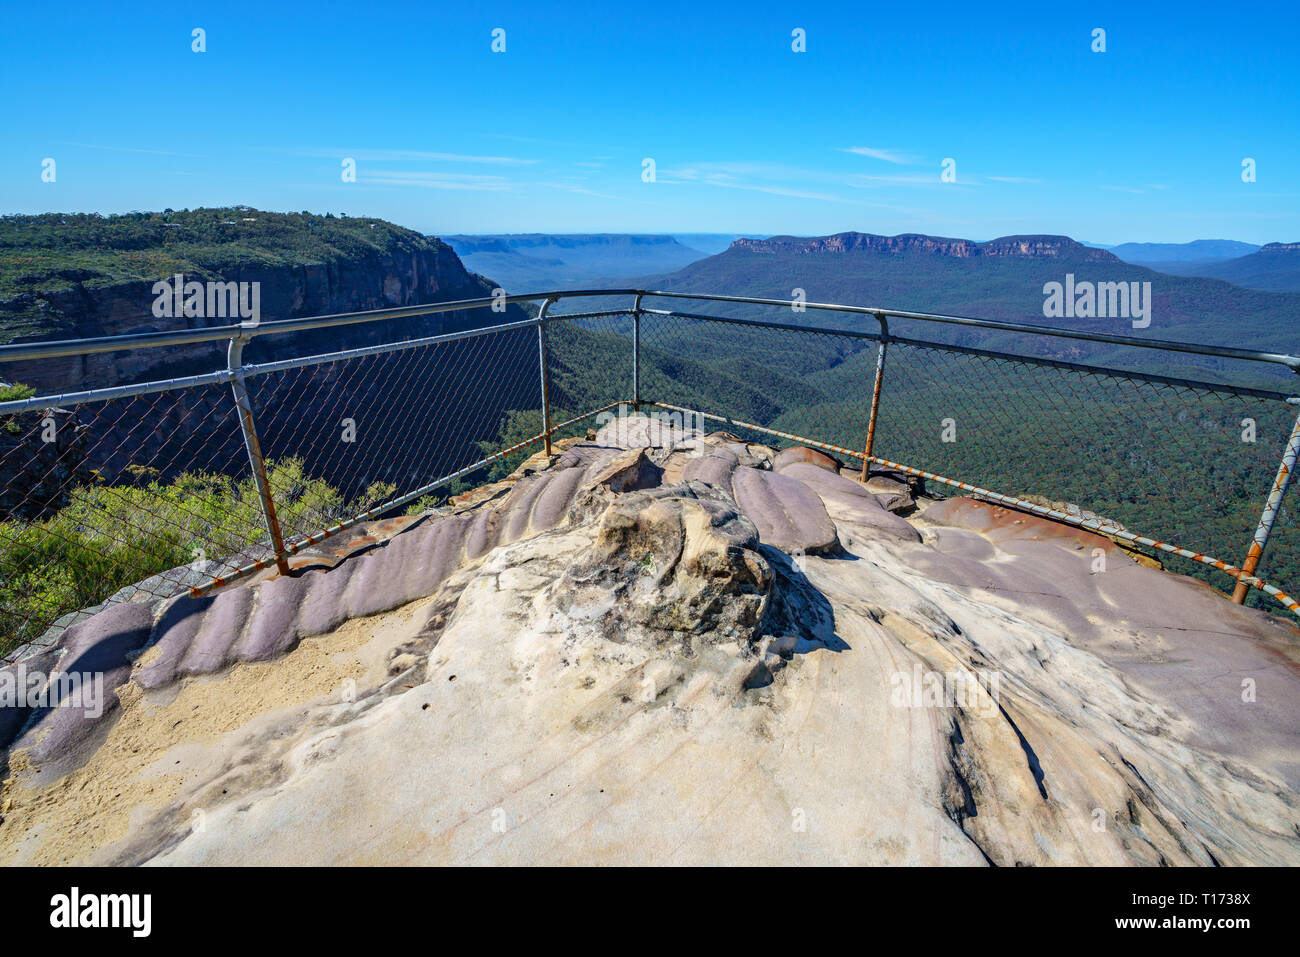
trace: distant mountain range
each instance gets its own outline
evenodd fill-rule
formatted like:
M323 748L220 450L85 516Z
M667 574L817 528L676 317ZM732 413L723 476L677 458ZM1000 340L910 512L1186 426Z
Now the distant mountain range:
M732 249L780 251L784 256L819 252L932 253L957 259L1022 258L1100 262L1117 261L1171 276L1219 278L1247 289L1267 291L1300 291L1300 244L1273 243L1263 247L1231 240L1198 240L1186 243L1125 243L1113 246L1079 243L1061 236L1011 236L986 242L911 234L889 237L851 232L822 237L775 236L767 238L748 238L727 234L521 234L444 236L470 271L487 277L512 293L581 286L640 284L647 277L669 275L715 255L724 255Z
M1189 274L1223 279L1243 287L1261 290L1288 291L1300 291L1300 243L1269 243L1253 253L1234 259L1204 265Z
M1086 246L1068 237L1045 235L1003 237L986 242L911 234L891 237L851 232L815 238L780 236L764 240L739 239L726 251L649 281L659 289L790 299L799 288L809 301L834 302L1060 326L1124 335L1300 352L1300 293L1257 291L1208 277L1168 275L1126 262L1105 249ZM1044 315L1045 285L1066 282L1069 275L1075 283L1150 283L1151 323L1145 328L1135 328L1130 318L1049 318ZM899 334L998 347L1067 359L1115 362L1134 359L1136 350L1013 334L899 320L890 326ZM857 316L805 312L782 316L773 308L679 304L679 308L697 312L763 317L772 320L875 330L875 323ZM1218 361L1145 353L1137 357L1148 372L1154 364L1175 365L1186 375L1224 366Z
M1124 261L1137 264L1148 265L1155 263L1203 263L1237 258L1257 251L1261 247L1252 244L1230 240L1197 240L1180 244L1166 243L1141 243L1131 242L1113 246L1102 246Z
M613 280L673 271L726 248L735 236L714 234L691 234L687 236L618 234L509 234L501 235L457 235L442 237L450 244L470 271L487 276L510 292L518 293L587 285L606 285Z
M1126 243L1118 246L1104 247L1126 262L1147 267L1170 275L1197 276L1223 279L1245 288L1278 291L1300 291L1300 243L1271 243L1263 247L1229 240L1198 240L1182 244Z

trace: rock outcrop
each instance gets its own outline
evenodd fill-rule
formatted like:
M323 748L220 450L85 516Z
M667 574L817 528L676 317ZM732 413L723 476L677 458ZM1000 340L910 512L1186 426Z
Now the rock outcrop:
M15 343L164 332L236 324L240 316L155 316L156 281L214 281L256 285L262 322L490 297L495 284L468 271L446 243L379 220L348 220L243 210L227 225L208 222L213 211L195 211L146 227L144 236L128 229L132 216L110 217L68 232L102 263L98 270L4 274L5 257L41 259L45 249L18 241L0 253L0 342ZM474 412L495 421L515 406L527 379L500 376L500 369L535 368L536 339L519 330L463 347L373 356L346 364L328 363L248 381L265 452L271 460L298 456L310 473L352 498L371 483L398 479L383 467L402 458L403 444L384 428L366 428L350 459L328 442L337 437L341 418L373 423L399 413L429 426ZM72 407L69 412L81 438L75 451L60 457L60 466L98 473L106 482L119 482L130 467L146 464L169 480L183 471L231 474L240 468L244 448L230 390L221 384ZM0 375L49 395L104 388L211 372L226 368L229 341L218 341L3 363ZM501 311L455 311L253 338L244 350L244 363L259 363L415 339L528 318L513 303ZM44 461L51 453L26 421L16 443L0 443L0 475L20 497L56 502L75 483L54 481ZM426 441L455 459L478 449L457 444L456 436L431 434ZM141 280L138 259L146 251L160 273ZM493 381L496 391L479 395L460 384ZM330 409L331 415L304 416L304 409ZM24 240L35 244L48 233L42 228ZM37 472L46 488L29 483L27 473Z
M983 242L918 234L902 234L892 237L854 232L848 232L817 238L779 236L763 239L740 238L733 242L731 248L761 253L778 252L808 254L865 251L896 254L916 252L960 258L985 257L1011 257L1041 259L1055 259L1067 257L1093 262L1119 262L1118 258L1107 250L1086 246L1066 236L1042 235L1009 236Z
M865 487L835 460L809 449L773 451L723 433L701 436L625 420L528 462L508 480L461 497L447 510L369 528L301 557L292 578L261 577L204 599L112 607L69 630L58 647L19 663L39 674L92 670L104 677L104 709L35 706L0 728L9 738L0 814L0 860L9 863L670 863L1223 864L1300 862L1296 701L1300 700L1300 643L1294 626L1230 603L1204 584L1139 564L1103 537L969 499L928 499L898 475L873 474Z
M490 296L492 284L467 271L449 245L380 220L351 220L352 233L344 231L339 220L244 209L248 216L220 227L199 224L203 211L174 214L169 231L160 226L146 239L111 224L132 216L101 219L102 225L68 233L106 260L101 269L20 275L17 266L8 273L8 285L31 290L0 298L0 342L94 338L238 323L240 318L160 316L154 314L156 281L173 281L175 271L189 280L258 283L261 320L269 321ZM220 341L165 349L148 349L4 364L4 378L36 387L38 394L59 393L71 382L86 390L224 368L227 343ZM482 324L485 317L443 314L336 328L324 333L262 339L247 350L246 361L259 361L394 341ZM120 277L141 275L137 259L144 248L160 265L158 274L129 280ZM8 254L39 260L43 248L16 239ZM490 322L522 319L525 315L513 305L505 315L490 316ZM300 246L310 242L311 249L292 261ZM38 231L26 240L35 243L45 234Z

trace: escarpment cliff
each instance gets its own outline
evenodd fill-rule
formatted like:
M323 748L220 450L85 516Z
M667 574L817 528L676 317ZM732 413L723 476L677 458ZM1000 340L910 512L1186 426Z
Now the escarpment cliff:
M722 433L688 433L632 416L531 459L506 480L465 493L445 509L359 528L297 556L292 577L261 576L202 599L111 606L0 674L0 687L22 666L61 690L80 669L103 675L102 709L71 700L0 712L5 760L0 860L6 863L665 863L1224 864L1300 862L1296 701L1300 701L1297 629L1226 600L1200 583L1136 563L1105 538L965 498L932 500L903 475L875 471L863 485L854 470L812 449L775 450Z
M0 341L19 342L88 338L230 325L242 321L229 306L256 304L260 321L268 321L488 297L492 282L467 271L447 244L380 220L272 213L239 208L106 217L56 214L0 219ZM267 457L299 456L311 473L348 494L379 480L403 484L411 477L383 467L412 436L384 426L400 414L424 423L426 443L449 462L464 457L465 442L435 430L474 410L493 426L523 386L491 377L501 369L535 368L535 337L505 335L479 341L473 348L454 347L373 358L353 364L330 363L250 381ZM168 477L183 471L240 472L242 443L228 386L216 386L78 406L70 413L82 440L76 470L115 483L134 465ZM0 364L0 380L33 386L39 394L59 394L202 373L225 368L228 340ZM502 311L454 311L252 339L243 352L246 364L328 353L525 319L527 314L513 304ZM161 308L155 283L179 284L235 283L237 300L203 298L201 315L186 315L166 292ZM0 460L0 479L41 470L40 447L26 442ZM343 419L364 423L366 451L345 456L337 440ZM466 387L465 382L494 383L491 395ZM58 491L26 497L58 505Z
M1118 258L1108 251L1084 245L1068 237L1048 235L1007 236L985 242L914 234L887 236L855 232L846 232L823 237L802 237L780 236L763 239L738 238L730 248L761 253L813 254L863 251L879 253L926 253L957 258L988 257L1013 257L1035 259L1068 259L1079 262L1118 263Z
M448 244L380 220L346 219L235 208L107 217L79 215L3 218L0 234L0 341L15 342L102 337L226 325L241 321L228 315L155 315L156 282L211 281L257 284L261 320L266 321L405 306L489 296L492 283L467 271ZM212 370L224 364L225 342L175 347L5 364L0 370L6 380L23 382L45 393L95 388ZM245 351L249 362L373 344L524 317L514 306L507 314L443 314L337 327L319 332L259 339Z

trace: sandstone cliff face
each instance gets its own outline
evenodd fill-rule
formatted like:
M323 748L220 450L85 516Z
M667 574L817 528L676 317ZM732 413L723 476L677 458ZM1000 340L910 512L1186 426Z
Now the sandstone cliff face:
M428 470L463 455L467 439L450 427L473 401L488 422L495 422L519 384L500 381L499 396L483 396L471 388L453 388L452 367L459 382L486 382L498 367L534 369L535 339L505 334L474 346L372 358L349 365L330 364L249 381L267 458L299 455L310 472L350 495L374 481L406 482L409 476L385 474L373 465L399 458L397 430L379 428L377 423L402 413L416 420L447 424L450 435L427 435ZM343 251L325 247L331 258L319 264L266 266L237 244L205 252L234 262L188 275L186 279L260 283L260 317L266 321L487 297L494 287L488 280L468 272L448 244L379 223L373 243L351 242ZM67 415L82 437L76 456L61 461L79 475L94 469L107 482L116 482L130 465L147 465L169 479L184 470L244 475L242 441L228 386L215 386L74 407ZM234 324L238 318L155 318L153 282L160 279L102 285L103 276L82 271L71 276L79 281L67 288L0 301L0 330L20 313L41 312L42 339L89 338ZM39 394L58 394L216 371L226 367L228 341L0 364L0 379L34 386ZM253 363L394 342L527 318L521 308L511 305L501 314L481 309L356 324L289 335L258 337L244 349L244 361ZM339 421L346 416L372 425L367 434L377 445L365 452L371 467L360 467L337 453ZM45 448L26 440L0 458L0 478L43 473ZM70 483L39 499L56 508ZM338 416L303 415L328 408ZM23 486L20 495L34 500L37 493ZM258 240L271 249L274 235Z
M35 653L28 666L64 672L94 665L112 694L103 715L63 707L10 718L0 857L6 863L659 863L1226 864L1300 862L1296 702L1300 701L1297 630L1226 600L1199 583L1135 563L1104 538L967 499L929 500L901 476L876 474L865 487L819 451L766 449L721 433L699 437L622 420L549 456L537 455L507 480L462 496L449 511L375 525L300 556L295 578L264 577L203 600L114 606L70 630L56 650Z
M963 239L949 239L916 234L904 234L891 237L853 232L847 232L819 238L775 237L765 240L741 238L734 241L731 248L761 253L790 252L803 254L842 253L861 251L896 254L916 252L960 258L985 257L1015 257L1039 259L1069 259L1090 262L1120 262L1111 252L1085 246L1065 236L1008 236L982 243Z
M315 265L265 267L251 261L222 271L220 280L261 283L261 313L264 321L405 306L490 295L491 285L467 272L450 247L433 239L412 250L397 248L346 261ZM93 289L80 284L64 290L0 301L0 325L8 314L36 307L59 332L41 338L71 339L111 336L230 324L231 319L154 318L152 284L168 275ZM35 386L42 393L96 388L217 369L225 366L225 342L178 349L174 347L5 364L0 370L6 379ZM339 349L432 334L503 319L499 314L460 315L442 314L429 317L343 327L312 335L263 340L247 350L250 361L308 353L315 347ZM524 318L513 306L507 319Z
M94 481L94 476L88 471L85 429L72 414L61 411L25 413L0 417L0 515L18 518L36 517L60 502L68 486ZM52 441L44 442L37 438L48 428L52 433Z

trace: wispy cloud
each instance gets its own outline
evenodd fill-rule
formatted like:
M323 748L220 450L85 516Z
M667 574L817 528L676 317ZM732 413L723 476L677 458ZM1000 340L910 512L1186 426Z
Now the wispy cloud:
M872 158L899 165L906 165L915 162L915 160L900 153L896 150L867 147L850 147L848 148L837 148L839 151Z
M358 180L365 184L416 187L449 190L502 191L511 189L511 180L498 176L425 171L377 170L367 173L364 168Z
M535 184L544 187L559 190L571 193L613 200L623 200L624 198L601 192L571 183L547 181Z
M711 185L763 193L780 196L831 202L844 202L840 197L828 194L810 192L785 187L727 182L712 182Z
M407 150L379 149L308 149L295 152L305 155L321 157L350 157L359 161L386 162L425 161L472 164L507 165L530 165L541 162L537 159L503 156L490 156Z
M979 185L979 180L968 175L960 175L955 183L944 183L941 178L941 170L937 168L933 172L923 173L905 173L886 175L855 175L848 180L848 185L865 189L889 186L945 187Z
M166 156L197 158L206 158L207 154L197 154L153 149L134 147L116 146L69 142L63 145L105 151L141 153Z
M704 163L658 171L657 183L672 185L694 184L751 191L781 196L831 202L843 202L841 198L833 195L805 190L776 183L753 182L766 177L755 173L771 173L775 170L758 164L746 164Z
M1034 184L1041 183L1041 180L1033 178L1013 176L988 176L987 178L994 181L1008 183Z

